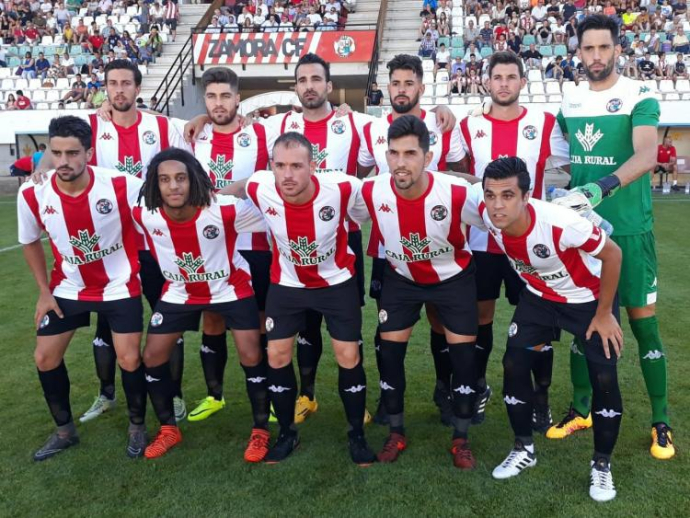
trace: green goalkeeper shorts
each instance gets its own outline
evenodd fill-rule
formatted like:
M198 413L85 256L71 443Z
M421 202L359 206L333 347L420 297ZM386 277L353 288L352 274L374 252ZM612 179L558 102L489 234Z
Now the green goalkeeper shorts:
M627 308L635 308L644 307L657 302L657 261L654 232L650 231L642 234L627 236L612 236L613 241L622 249L622 264L618 292L620 305Z

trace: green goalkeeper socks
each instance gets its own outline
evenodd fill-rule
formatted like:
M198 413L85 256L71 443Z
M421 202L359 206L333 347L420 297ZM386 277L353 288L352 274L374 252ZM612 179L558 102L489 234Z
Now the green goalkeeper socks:
M586 358L584 354L584 347L576 337L571 344L570 359L570 364L571 380L573 387L573 408L584 417L588 416L590 412L591 399L592 389L589 377Z

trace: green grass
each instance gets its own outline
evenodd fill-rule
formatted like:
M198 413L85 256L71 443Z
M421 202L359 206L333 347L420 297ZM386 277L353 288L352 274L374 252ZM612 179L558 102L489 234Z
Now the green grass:
M53 427L44 402L32 358L34 335L32 324L36 290L20 249L0 253L0 355L3 370L0 378L1 440L0 467L0 516L228 516L318 515L447 516L592 516L602 512L614 516L690 516L690 465L684 450L690 425L690 354L684 334L690 327L687 229L690 204L683 195L656 201L656 230L660 268L658 313L669 363L671 406L679 453L671 462L654 461L648 453L650 413L634 340L625 322L626 349L619 367L625 410L622 431L612 463L619 494L616 501L599 506L587 497L588 465L592 447L591 430L558 443L536 438L539 465L516 479L497 483L490 476L491 470L509 452L511 433L503 403L496 396L489 405L485 424L470 431L478 468L469 474L453 469L449 453L450 431L440 425L432 400L433 368L428 345L428 327L420 321L409 347L407 407L408 450L396 464L360 469L351 464L345 446L345 421L338 396L333 355L327 350L320 367L317 388L320 410L301 427L302 447L288 462L277 466L246 466L241 457L251 422L236 354L231 354L226 376L226 409L207 421L183 424L184 444L158 462L132 461L124 457L126 420L123 393L118 387L118 410L79 428L83 444L55 459L36 465L30 457ZM90 341L93 330L79 330L65 358L72 382L72 406L76 416L88 407L97 391ZM555 418L568 406L570 391L567 343L557 345L551 400ZM205 394L198 354L199 335L189 332L184 387L188 405ZM498 395L501 385L501 358L511 309L501 300L495 325L496 347L490 363L489 380ZM16 244L16 216L12 198L0 198L0 249ZM371 345L376 307L369 302L365 310L366 364L371 388L377 379ZM387 431L374 425L368 428L369 442L378 449ZM157 426L150 406L148 423L151 433ZM376 391L370 389L369 408L374 410Z

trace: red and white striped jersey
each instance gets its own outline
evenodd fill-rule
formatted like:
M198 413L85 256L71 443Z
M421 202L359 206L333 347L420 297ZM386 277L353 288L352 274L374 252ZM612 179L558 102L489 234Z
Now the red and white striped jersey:
M212 123L206 125L194 144L194 154L210 177L217 191L237 181L251 176L255 171L268 169L268 151L265 127L260 124L256 123L228 134L214 132ZM237 246L239 250L269 251L269 246L266 231L255 233L244 233L237 237Z
M275 183L275 177L271 171L260 171L251 176L246 185L247 194L264 216L271 234L273 255L271 269L271 282L285 286L303 288L320 288L339 284L353 278L355 271L355 255L348 245L347 216L358 221L365 219L367 210L362 199L358 195L362 183L356 178L335 172L330 174L311 176L316 188L313 199L303 205L294 205L284 201Z
M141 292L138 255L138 234L132 218L132 208L136 205L142 183L139 179L113 171L88 166L86 174L90 175L90 183L84 192L75 197L65 194L58 188L54 171L48 172L49 179L39 186L27 181L21 188L18 195L18 237L21 244L29 244L39 240L44 230L51 243L54 263L50 278L50 289L54 296L71 300L98 301L110 301L139 296Z
M414 200L409 200L397 195L392 175L381 176L364 181L361 193L372 221L372 232L380 236L383 253L378 257L385 257L398 274L420 284L436 284L461 273L471 262L472 256L464 233L466 224L484 226L478 208L482 200L480 191L474 189L464 180L441 173L429 172L429 184L425 194Z
M166 280L160 300L174 304L207 304L236 301L253 295L249 265L237 251L237 239L239 233L265 231L265 223L261 215L249 200L241 201L231 196L217 195L217 199L208 207L198 210L196 216L188 222L180 223L171 220L163 210L150 211L144 207L135 207L134 219L144 234L149 248L159 265Z
M565 303L584 303L599 299L601 261L593 257L601 251L605 243L605 233L572 210L539 200L530 200L528 207L531 219L530 227L523 236L515 237L505 235L498 229L493 226L483 202L480 207L485 224L531 292L550 301Z
M466 156L461 141L459 126L457 126L452 130L442 134L437 124L435 114L422 110L421 118L427 126L430 136L430 150L434 154L428 170L437 171L447 171L447 164L461 161ZM389 114L386 118L381 118L368 122L363 128L363 140L358 153L358 162L364 166L375 166L378 174L389 172L386 156L386 152L388 148L388 130L393 121L393 114Z
M174 119L169 119L161 115L155 115L138 110L138 118L135 124L127 128L119 126L111 121L106 122L98 118L96 114L87 115L92 129L92 145L94 152L89 164L116 170L145 180L148 166L153 157L161 151L170 147L176 147L192 152L191 146L184 141L181 130L177 126L178 122Z
M316 173L323 173L340 172L350 175L357 176L357 158L361 141L361 134L366 123L370 121L372 117L359 113L353 112L343 117L335 117L335 110L327 117L319 121L311 121L305 120L302 113L290 111L286 113L273 116L264 121L267 131L269 154L273 158L273 149L275 142L279 136L286 132L295 131L303 134L312 145L313 156L316 163ZM352 222L348 222L349 231L359 230L359 226Z
M462 145L470 159L470 173L482 179L486 166L492 161L503 157L516 156L524 160L531 177L532 197L538 199L544 199L544 174L548 158L554 167L569 165L569 145L562 133L554 115L549 113L525 108L523 112L518 118L508 121L498 120L487 115L481 116L467 116L461 121ZM469 235L470 246L473 251L496 253L502 253L490 234L476 229L471 229Z

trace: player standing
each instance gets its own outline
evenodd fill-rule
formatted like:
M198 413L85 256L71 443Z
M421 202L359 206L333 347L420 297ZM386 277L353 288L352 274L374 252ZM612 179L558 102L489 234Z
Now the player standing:
M161 425L159 436L145 449L146 458L158 458L182 440L174 414L173 395L169 357L182 332L197 329L202 311L221 316L226 327L231 329L245 378L247 391L253 412L254 424L244 459L249 462L259 462L266 456L270 439L268 429L269 403L266 382L266 365L259 341L258 309L252 288L249 266L239 253L236 245L239 233L265 230L262 216L248 201L234 205L235 198L215 197L210 179L197 160L186 151L172 148L159 153L152 161L142 194L146 207L135 207L134 218L145 234L148 245L166 280L161 299L157 302L149 324L144 355L148 392Z
M107 320L113 331L113 346L116 350L128 407L130 422L127 456L140 457L148 440L144 421L146 406L144 371L139 350L143 315L137 255L137 235L130 211L136 203L141 184L140 180L108 170L86 166L93 152L91 130L86 122L72 115L53 119L49 126L49 144L55 171L48 174L48 180L40 185L24 183L18 195L19 241L23 244L25 257L40 290L35 316L37 335L35 359L45 398L58 429L34 455L34 460L41 461L53 456L78 443L79 439L72 417L69 394L70 382L63 358L76 329L89 326L90 312L95 312ZM49 284L47 277L45 257L40 237L44 230L50 239L55 261Z
M538 200L530 199L531 178L524 161L515 157L498 159L486 167L482 183L485 204L480 209L485 223L496 242L504 251L513 267L527 284L526 289L522 291L509 328L507 346L503 361L504 373L504 399L515 438L515 447L508 456L493 472L493 478L504 479L518 475L523 469L536 465L531 423L534 398L531 376L532 364L542 353L535 353L534 347L557 339L561 328L581 339L594 390L594 453L592 458L589 495L596 501L607 501L615 498L616 493L610 469L610 459L618 434L623 410L617 375L616 363L623 345L616 294L621 262L621 251L600 229L574 211Z
M652 434L651 454L657 459L670 459L675 453L668 416L667 364L656 315L657 285L657 269L649 172L656 164L656 144L660 107L652 92L643 83L618 75L615 64L621 51L618 39L618 29L614 21L602 15L591 15L578 25L579 54L589 81L589 88L575 90L564 97L558 121L570 141L571 159L571 185L577 192L558 201L567 205L588 204L615 227L612 238L623 251L622 274L618 289L621 305L626 308L633 334L637 340L639 358L652 409ZM577 430L591 426L589 415L591 387L581 343L575 342L571 354L571 375L574 391L571 409L561 422L548 430L547 438L563 438Z
M469 172L481 179L486 166L494 160L504 156L519 156L526 162L531 179L531 197L538 199L544 199L544 176L547 160L551 159L553 167L569 165L568 145L553 114L520 106L518 99L526 80L522 62L513 52L495 52L490 58L488 66L488 86L491 97L491 106L487 113L465 117L460 124L463 142L469 161ZM486 403L492 394L486 379L487 364L493 347L493 324L496 302L504 284L506 297L512 305L516 305L524 285L491 235L477 228L470 228L469 241L477 268L476 274L479 317L477 341L477 356L478 386L477 407L473 421L475 425L484 421ZM545 432L552 423L548 397L553 361L553 349L551 344L542 344L540 355L533 360L533 373L535 385L535 398L533 424L536 431Z
M423 304L433 304L448 344L452 382L450 386L454 428L452 446L455 466L461 469L474 469L475 461L469 446L468 431L474 409L476 373L474 364L477 321L475 266L462 228L468 224L483 225L479 212L480 194L465 181L442 173L429 172L428 167L434 156L430 150L429 131L421 118L406 114L392 122L388 130L387 159L390 173L365 182L362 188L362 195L373 223L372 231L379 235L387 263L379 305L380 359L380 387L390 426L390 434L378 456L380 462L393 462L406 447L404 427L405 359L407 345Z

